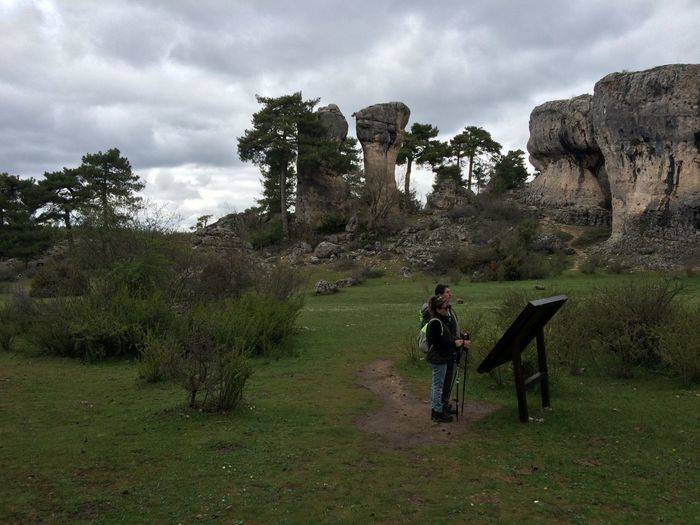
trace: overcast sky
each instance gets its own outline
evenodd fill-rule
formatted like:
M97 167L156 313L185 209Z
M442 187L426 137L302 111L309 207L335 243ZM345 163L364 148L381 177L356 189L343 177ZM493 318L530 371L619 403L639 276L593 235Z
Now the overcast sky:
M623 70L639 70L663 64L700 62L700 0L628 1L396 1L254 1L0 0L0 170L27 177L78 164L83 153L118 147L147 182L146 196L179 212L187 225L204 212L218 216L250 206L261 189L256 167L240 163L235 152L235 140L249 124L256 107L255 94L274 96L301 90L306 98L321 97L321 104L337 103L355 131L351 113L371 104L399 100L411 107L411 122L432 122L446 138L467 125L483 125L506 149L526 148L530 110L544 101L592 92L594 83L607 73ZM419 194L428 191L432 182L427 172L415 177Z

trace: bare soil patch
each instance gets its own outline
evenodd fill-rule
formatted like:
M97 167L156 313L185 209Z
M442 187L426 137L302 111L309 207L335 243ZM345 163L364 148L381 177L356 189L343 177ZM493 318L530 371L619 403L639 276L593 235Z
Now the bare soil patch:
M356 423L362 430L379 435L394 446L407 446L431 443L448 443L467 429L472 422L483 419L500 407L487 402L470 400L468 396L458 422L439 424L431 421L428 394L429 386L426 382L426 398L420 399L411 394L406 384L394 371L391 360L380 359L362 368L358 374L358 384L370 390L381 399L383 405L379 412L362 416Z

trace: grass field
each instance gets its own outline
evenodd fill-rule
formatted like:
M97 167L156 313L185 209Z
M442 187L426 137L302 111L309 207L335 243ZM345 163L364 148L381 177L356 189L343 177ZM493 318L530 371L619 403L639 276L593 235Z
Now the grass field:
M393 277L372 280L332 296L307 298L301 317L298 355L278 360L257 359L246 393L246 408L230 414L206 414L185 409L185 392L169 384L146 385L137 381L134 362L84 364L73 360L0 353L0 522L85 522L358 523L377 522L446 523L450 522L589 523L699 523L698 424L700 392L681 388L672 378L643 376L630 380L615 380L595 375L570 376L561 371L552 385L552 411L542 412L530 394L531 416L543 421L519 425L512 387L496 387L490 378L470 372L468 398L500 404L501 408L447 444L399 446L357 427L357 418L380 409L379 399L358 384L357 370L379 358L390 358L415 394L427 399L430 368L406 363L401 343L417 330L418 308L433 284L425 277L405 282ZM456 311L493 308L510 287L534 289L533 282L458 284L452 290L465 301ZM569 276L544 281L547 296L564 290L572 296L598 284L633 278L626 276ZM700 278L688 278L684 293L688 301L700 300ZM424 425L430 425L427 404Z

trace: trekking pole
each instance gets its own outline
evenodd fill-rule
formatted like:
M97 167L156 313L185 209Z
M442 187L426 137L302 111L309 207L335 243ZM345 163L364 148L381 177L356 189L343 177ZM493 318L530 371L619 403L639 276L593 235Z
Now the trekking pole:
M467 372L468 352L467 348L464 355L463 371L462 394L462 399L461 412L463 412L466 393L466 384Z

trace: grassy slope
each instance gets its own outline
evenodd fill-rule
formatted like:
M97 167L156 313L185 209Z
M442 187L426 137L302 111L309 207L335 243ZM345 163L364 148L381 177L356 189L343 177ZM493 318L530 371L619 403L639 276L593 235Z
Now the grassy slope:
M401 341L416 330L417 307L431 284L425 279L405 283L393 278L374 280L330 297L309 297L301 318L300 355L277 361L258 361L246 396L253 408L228 415L207 415L183 410L184 393L169 385L144 386L135 381L135 365L129 362L88 365L61 359L0 354L0 522L45 519L64 521L193 522L196 518L261 523L404 521L435 523L466 520L544 522L690 522L699 514L697 456L699 394L660 377L627 381L559 375L552 391L554 411L541 413L531 395L531 416L544 418L544 423L517 424L513 390L493 388L489 379L472 373L469 379L470 396L502 403L503 409L477 424L454 445L397 450L355 428L356 417L379 406L372 393L355 385L355 371L378 357L391 357L420 394L427 395L430 369L402 364ZM459 308L491 308L510 286L533 288L533 282L455 285L454 290L468 302ZM547 294L564 289L573 294L591 286L593 277L567 277L547 281ZM697 301L700 279L688 280L687 297ZM596 283L621 277L595 277Z

